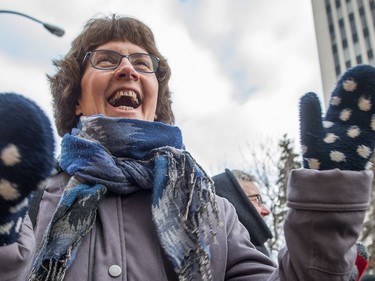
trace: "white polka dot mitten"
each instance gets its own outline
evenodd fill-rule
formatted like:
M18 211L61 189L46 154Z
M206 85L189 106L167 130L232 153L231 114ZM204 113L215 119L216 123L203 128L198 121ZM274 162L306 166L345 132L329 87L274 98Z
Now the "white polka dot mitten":
M323 119L320 104L317 96L313 93L308 93L303 96L300 102L300 128L303 159L303 166L310 169L325 170L337 168L343 170L350 170L357 171L366 169L375 146L375 68L369 65L359 65L346 71L339 80L332 94L329 106L326 114Z
M36 190L49 175L52 170L54 162L54 142L53 131L49 120L42 110L32 101L20 95L12 93L0 93L0 246L8 245L18 240L19 232L28 209L28 204L32 191Z

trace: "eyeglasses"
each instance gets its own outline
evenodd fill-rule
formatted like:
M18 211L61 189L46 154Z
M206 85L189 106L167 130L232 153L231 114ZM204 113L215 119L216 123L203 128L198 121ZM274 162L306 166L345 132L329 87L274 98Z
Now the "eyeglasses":
M264 204L264 202L261 195L259 194L255 194L257 195L250 195L246 196L250 199L249 200L254 202L258 204L259 208L260 207Z
M113 70L117 68L120 64L123 58L127 58L137 72L144 73L155 73L159 67L159 63L160 59L154 55L142 53L135 53L127 55L123 55L114 51L110 50L94 50L87 53L86 54L83 61L89 59L91 66L96 69L103 70Z

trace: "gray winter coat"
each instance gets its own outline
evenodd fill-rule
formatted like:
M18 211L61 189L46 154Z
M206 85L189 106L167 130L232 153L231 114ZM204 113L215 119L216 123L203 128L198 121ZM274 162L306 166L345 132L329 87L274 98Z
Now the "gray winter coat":
M287 245L287 249L282 250L279 255L278 267L266 256L254 248L249 239L247 230L239 222L234 208L226 199L217 197L222 225L217 228L217 244L211 244L211 264L213 280L260 281L270 280L309 281L339 281L348 280L356 257L355 244L363 223L365 211L368 206L373 172L360 172L333 170L323 171L300 169L292 172L289 184L288 197L290 209L284 227ZM124 196L110 196L103 201L99 208L96 224L89 234L85 236L72 265L67 271L65 281L147 281L178 280L165 257L157 238L151 217L151 193L147 190ZM28 217L24 222L19 242L0 248L0 280L5 281L11 280L25 281L29 272L36 246L40 241L68 180L68 175L62 173L50 179L42 199L35 232L35 237Z

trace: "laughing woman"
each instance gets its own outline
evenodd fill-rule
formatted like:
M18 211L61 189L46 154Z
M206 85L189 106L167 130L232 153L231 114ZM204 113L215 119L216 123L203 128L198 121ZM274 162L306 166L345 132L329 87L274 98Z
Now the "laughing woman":
M238 220L235 209L226 199L216 196L212 180L185 149L181 133L174 123L169 87L170 71L167 61L157 49L152 32L145 24L133 18L115 15L108 17L92 18L73 42L70 50L64 58L55 62L57 73L49 77L53 98L55 123L62 140L57 174L49 178L42 197L34 231L29 217L24 218L20 231L10 236L1 232L3 244L0 248L0 280L45 280L84 281L127 280L244 280L251 281L280 280L348 280L355 267L355 246L368 205L372 174L365 170L365 165L353 165L359 155L347 155L347 166L328 165L324 168L310 169L306 163L305 169L292 171L289 189L290 211L285 224L287 247L280 253L278 265L252 245L246 229ZM373 78L360 74L359 83L374 85ZM312 160L316 164L323 151L320 146ZM308 128L302 127L302 132L309 136ZM344 91L338 86L337 95ZM358 86L356 91L367 90ZM309 152L315 151L312 145Z

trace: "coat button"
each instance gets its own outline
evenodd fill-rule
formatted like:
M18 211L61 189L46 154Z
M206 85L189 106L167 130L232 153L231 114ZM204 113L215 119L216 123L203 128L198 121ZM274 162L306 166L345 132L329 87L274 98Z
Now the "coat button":
M118 277L122 272L122 270L120 266L116 265L111 265L113 266L110 266L108 271L110 276L113 277Z

